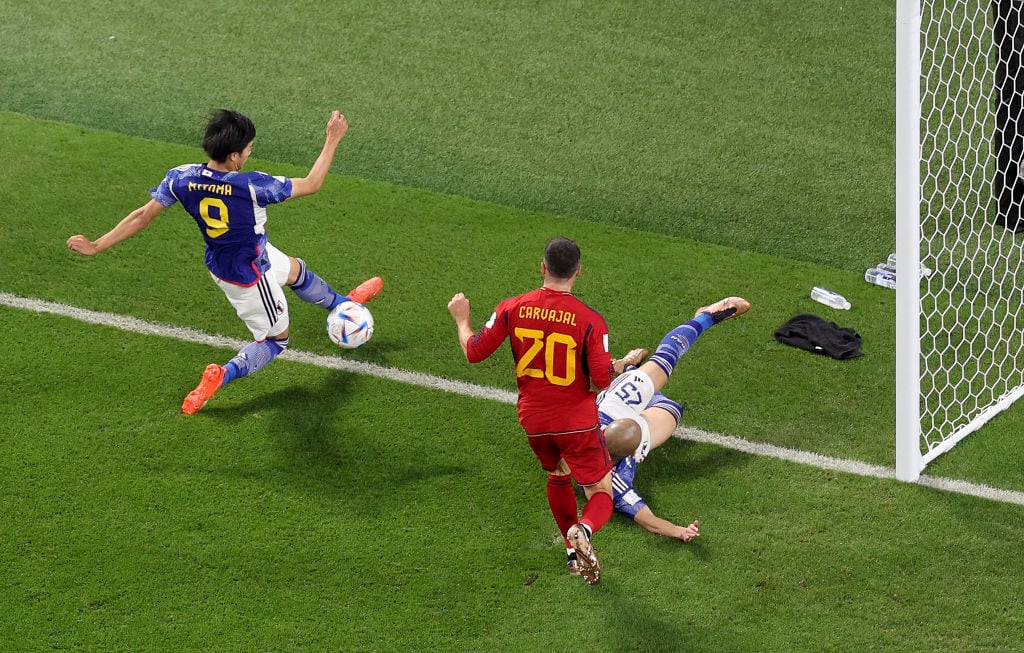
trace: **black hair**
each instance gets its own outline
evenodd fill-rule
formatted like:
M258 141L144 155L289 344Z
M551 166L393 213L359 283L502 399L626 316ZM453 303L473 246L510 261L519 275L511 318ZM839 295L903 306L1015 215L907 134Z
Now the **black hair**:
M255 139L256 129L252 121L247 117L239 112L222 109L215 112L207 123L205 137L202 144L203 149L212 160L223 163L231 153L244 151L247 145Z
M549 275L559 279L569 279L573 277L580 265L581 253L579 246L573 240L562 237L557 237L549 241L545 249L544 260Z

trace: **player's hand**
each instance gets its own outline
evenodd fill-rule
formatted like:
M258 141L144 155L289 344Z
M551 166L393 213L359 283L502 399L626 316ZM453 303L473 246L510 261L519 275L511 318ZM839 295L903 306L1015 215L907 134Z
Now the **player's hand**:
M335 109L332 113L326 127L326 131L327 139L336 142L340 141L347 133L349 127L346 117Z
M454 320L458 323L464 321L468 321L470 316L470 303L463 293L457 293L449 302L447 306L449 312Z
M638 348L630 351L620 359L613 360L613 367L616 373L620 374L629 366L639 366L647 356L649 352L646 348Z
M686 543L688 543L700 535L699 530L699 521L696 520L684 528L683 526L680 534L676 537Z
M69 238L66 243L68 248L72 250L87 256L94 256L97 252L97 248L94 243L83 235L76 235Z

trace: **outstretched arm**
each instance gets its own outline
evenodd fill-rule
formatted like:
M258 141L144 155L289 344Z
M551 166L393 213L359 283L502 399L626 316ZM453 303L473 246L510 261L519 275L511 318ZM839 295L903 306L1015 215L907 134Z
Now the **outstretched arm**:
M155 200L150 200L148 203L134 210L125 217L111 230L93 242L83 235L77 235L70 237L67 241L67 246L71 249L84 255L91 256L107 249L133 236L148 227L159 214L166 208Z
M687 544L699 535L699 521L696 520L687 526L680 526L657 516L653 512L648 506L643 506L634 518L634 522L650 532L667 537L678 539Z
M307 176L302 178L292 178L292 198L300 197L313 194L319 191L325 180L333 162L338 145L349 129L346 118L338 111L333 111L327 124L325 141L322 150Z
M470 303L463 293L457 293L448 304L448 309L457 327L458 339L464 354L468 356L468 342L473 337L474 333L472 329L470 317Z

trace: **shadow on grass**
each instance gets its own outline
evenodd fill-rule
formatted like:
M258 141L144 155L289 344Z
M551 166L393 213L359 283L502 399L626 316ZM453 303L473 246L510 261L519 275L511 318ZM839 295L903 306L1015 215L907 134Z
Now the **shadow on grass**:
M602 583L601 587L609 601L606 608L609 620L613 627L609 630L619 637L607 642L605 650L625 653L670 651L683 653L689 651L728 651L749 650L749 645L736 641L723 640L723 629L712 627L713 633L703 621L708 615L696 612L692 617L680 617L679 613L685 614L689 612L684 605L676 614L665 613L660 609L658 600L646 600L631 593L629 583ZM676 583L686 583L685 573L670 580Z
M692 442L671 439L653 452L638 468L636 475L637 482L641 483L646 479L660 479L675 480L696 479L711 475L722 469L745 466L750 461L749 454L725 448L703 445Z
M323 509L370 515L399 510L451 479L465 475L467 468L452 463L434 446L418 437L419 408L402 397L386 397L375 390L378 382L345 372L333 372L318 386L293 386L268 393L230 407L210 407L204 410L205 416L233 428L244 428L254 420L261 422L253 431L257 437L264 433L274 438L280 454L268 464L264 460L256 467L247 469L238 465L220 472L277 487L282 491L298 490L314 498L323 498Z

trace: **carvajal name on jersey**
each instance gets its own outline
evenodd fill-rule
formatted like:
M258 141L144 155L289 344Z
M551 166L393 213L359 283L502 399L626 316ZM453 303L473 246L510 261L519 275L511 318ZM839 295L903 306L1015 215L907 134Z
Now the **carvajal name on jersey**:
M576 313L567 311L529 306L520 306L519 311L519 317L523 319L538 319L562 324L566 324L576 326Z
M232 186L229 184L202 184L193 182L189 182L187 187L188 191L199 191L228 196L232 195Z

